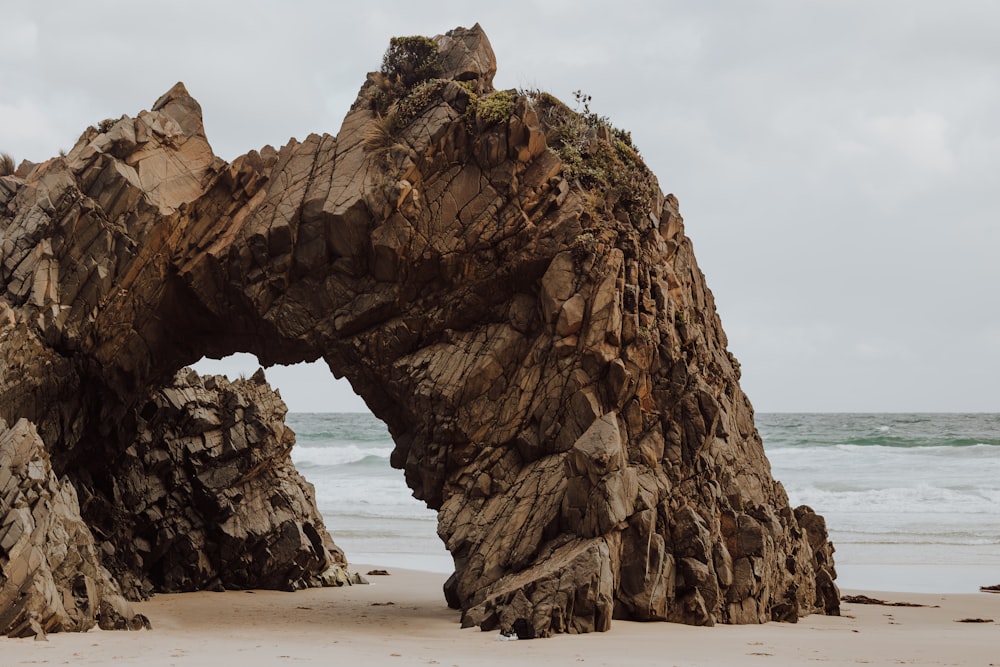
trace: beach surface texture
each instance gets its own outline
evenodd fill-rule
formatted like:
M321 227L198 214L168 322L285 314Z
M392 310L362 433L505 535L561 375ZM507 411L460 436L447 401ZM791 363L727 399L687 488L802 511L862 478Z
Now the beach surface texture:
M986 593L950 595L868 592L869 598L926 605L918 607L843 603L841 617L811 615L794 624L781 623L703 628L677 624L616 621L608 632L558 636L543 640L508 640L498 633L459 628L460 613L447 607L440 592L446 575L393 568L388 576L367 576L372 584L291 592L261 591L204 592L158 595L137 607L156 622L152 631L64 633L49 636L47 641L0 638L0 653L4 665L142 665L146 667L236 664L243 666L350 664L371 666L436 665L464 667L510 665L708 666L759 665L769 667L810 665L1000 665L1000 596Z

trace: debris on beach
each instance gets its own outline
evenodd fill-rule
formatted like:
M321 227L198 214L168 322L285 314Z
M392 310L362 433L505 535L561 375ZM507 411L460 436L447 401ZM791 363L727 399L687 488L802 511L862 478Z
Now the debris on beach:
M929 605L907 602L892 602L862 595L846 595L841 597L841 601L846 603L903 607L925 607L938 608L938 605Z

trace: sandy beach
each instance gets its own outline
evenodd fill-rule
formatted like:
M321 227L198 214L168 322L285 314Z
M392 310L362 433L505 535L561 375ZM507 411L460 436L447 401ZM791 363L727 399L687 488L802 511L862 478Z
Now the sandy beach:
M388 576L370 576L372 584L288 593L272 591L205 592L158 596L137 606L153 623L153 631L66 633L49 635L48 641L0 639L2 665L142 665L146 667L232 664L241 666L360 664L368 666L437 665L468 667L495 665L765 665L771 667L811 664L840 665L1000 665L1000 596L988 593L944 595L867 591L867 595L890 601L929 605L921 608L844 603L841 617L810 616L795 624L772 623L762 626L723 626L699 628L673 624L614 621L611 632L528 641L500 641L498 633L458 628L458 613L447 608L440 592L445 575L393 568ZM975 624L961 619L992 619Z

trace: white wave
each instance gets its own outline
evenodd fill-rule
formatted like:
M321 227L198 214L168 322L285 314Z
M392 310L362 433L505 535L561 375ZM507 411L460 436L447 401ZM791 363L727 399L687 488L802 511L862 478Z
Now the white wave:
M291 456L294 463L298 465L330 466L341 465L358 462L370 457L385 459L388 467L388 460L393 448L389 447L370 447L348 444L334 447L313 447L297 445L292 448Z
M910 486L893 486L886 488L824 488L818 485L798 486L786 483L786 490L793 504L808 504L821 513L834 512L857 512L876 515L980 514L994 517L1000 523L1000 511L997 506L1000 501L1000 490L988 487L952 488L922 484ZM888 479L885 483L892 484L894 480Z
M765 446L765 450L770 461L777 458L794 460L796 459L813 460L817 458L832 459L879 458L918 459L924 457L945 457L960 461L964 459L989 459L1000 461L1000 446L983 443L958 446L950 445L902 446L880 445L869 444L865 445L842 443L822 446L782 445Z

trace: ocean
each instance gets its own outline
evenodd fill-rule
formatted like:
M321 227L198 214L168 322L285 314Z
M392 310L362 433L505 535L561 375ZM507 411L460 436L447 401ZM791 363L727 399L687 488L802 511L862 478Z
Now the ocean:
M836 550L835 557L841 588L938 593L977 592L980 586L1000 584L1000 414L762 414L755 417L775 478L783 483L793 506L805 503L824 516Z
M836 553L839 586L849 589L941 593L976 592L979 586L1000 584L1000 414L757 414L756 419L775 478L783 483L793 506L806 503L825 516ZM451 573L451 559L436 534L436 514L413 498L400 472L388 466L393 444L384 423L367 413L289 413L287 421L298 437L291 455L298 469L316 488L317 504L336 543L346 552L350 562Z

